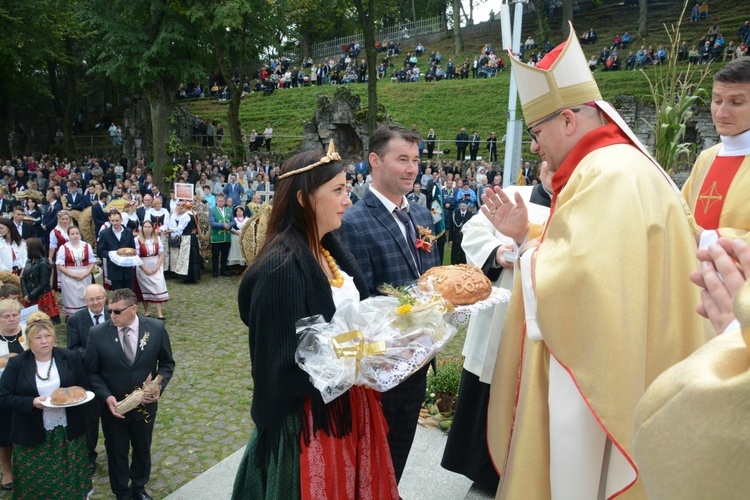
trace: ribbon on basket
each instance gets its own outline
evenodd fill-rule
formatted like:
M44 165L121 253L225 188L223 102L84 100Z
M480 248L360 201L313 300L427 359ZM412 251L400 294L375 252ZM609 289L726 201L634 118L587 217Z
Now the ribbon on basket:
M356 372L358 375L359 369L359 361L365 356L381 354L386 353L386 343L382 341L366 343L364 336L360 330L353 330L336 336L331 339L332 346L337 358L343 358L352 357L356 358ZM355 341L357 342L350 345L344 345Z

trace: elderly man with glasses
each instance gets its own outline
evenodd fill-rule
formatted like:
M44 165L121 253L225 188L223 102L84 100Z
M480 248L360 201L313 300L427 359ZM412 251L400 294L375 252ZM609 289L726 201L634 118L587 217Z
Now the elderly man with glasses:
M526 205L518 193L512 201L499 187L485 192L482 212L501 233L515 239L521 275L508 308L491 385L488 415L488 445L501 478L497 498L609 498L626 492L627 498L645 498L645 491L631 449L635 409L646 388L661 372L689 355L706 341L707 334L695 310L700 298L689 280L690 271L696 267L695 223L677 187L648 153L612 106L603 101L572 27L569 39L532 68L511 57L533 152L540 155L553 173L552 211L544 226L530 225Z
M145 489L150 477L151 465L151 442L160 395L172 376L174 365L169 337L163 322L137 314L137 298L132 290L124 288L113 291L110 296L108 312L111 319L91 328L85 357L91 385L101 406L101 417L108 463L110 487L118 500L132 499L151 500ZM117 411L118 403L143 384L148 377L155 379L158 375L162 376L160 392L145 399L142 408L132 410L122 415ZM132 461L128 458L132 446Z
M66 320L67 348L79 353L81 357L85 356L91 328L109 320L110 316L105 307L107 296L104 288L98 284L91 284L84 289L84 300L86 307L76 312ZM99 426L99 404L95 401L89 404L86 413L87 441L91 474L95 472L95 465L97 456L96 447L98 442Z

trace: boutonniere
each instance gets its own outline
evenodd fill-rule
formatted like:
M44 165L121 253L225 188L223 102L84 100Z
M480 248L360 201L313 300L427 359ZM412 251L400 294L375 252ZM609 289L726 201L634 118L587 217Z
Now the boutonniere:
M431 247L437 239L433 234L432 230L419 225L417 225L417 228L419 236L416 243L416 249L423 249L429 253L431 252Z
M141 351L143 351L148 342L150 335L151 334L147 331L146 331L140 342L139 346Z

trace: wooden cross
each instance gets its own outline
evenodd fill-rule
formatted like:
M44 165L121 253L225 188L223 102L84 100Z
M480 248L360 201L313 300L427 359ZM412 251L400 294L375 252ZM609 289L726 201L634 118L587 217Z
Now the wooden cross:
M258 189L254 193L261 195L261 203L270 203L273 197L275 192L271 188L270 182L266 182L258 185ZM263 191L260 187L264 187Z

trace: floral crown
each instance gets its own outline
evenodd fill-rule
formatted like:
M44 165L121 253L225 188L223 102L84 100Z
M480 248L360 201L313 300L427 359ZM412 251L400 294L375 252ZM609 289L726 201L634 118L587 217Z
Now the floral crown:
M322 157L319 161L307 166L285 173L278 177L279 180L283 179L287 177L308 171L316 167L335 161L340 161L341 158L337 151L336 153L333 139L331 139L329 145L328 152L327 150L326 156Z

